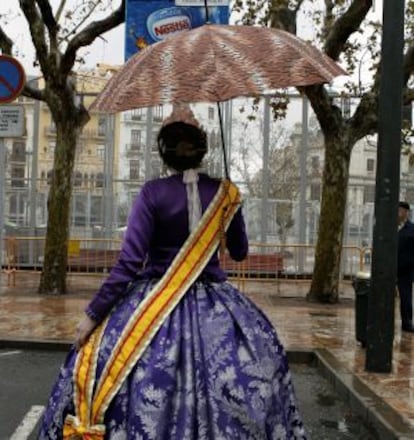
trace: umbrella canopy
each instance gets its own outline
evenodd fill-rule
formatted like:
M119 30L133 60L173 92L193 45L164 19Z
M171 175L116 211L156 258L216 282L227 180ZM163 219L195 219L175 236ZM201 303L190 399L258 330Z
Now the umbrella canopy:
M208 102L219 102L242 96L260 96L274 89L330 82L334 77L346 74L335 62L310 44L287 32L270 28L247 26L239 26L207 24L192 30L180 33L148 47L131 58L111 79L92 105L91 109L110 112L124 111L135 108L152 106L169 103Z

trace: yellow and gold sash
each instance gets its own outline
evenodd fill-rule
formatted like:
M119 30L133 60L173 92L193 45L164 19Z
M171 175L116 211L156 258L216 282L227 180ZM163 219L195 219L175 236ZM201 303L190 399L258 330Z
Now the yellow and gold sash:
M105 434L104 415L112 399L165 320L206 266L219 244L223 230L227 229L240 203L240 195L236 186L226 179L221 184L214 198L203 215L198 226L190 235L178 253L167 271L131 316L121 334L107 362L94 392L96 367L101 339L108 319L97 328L79 352L74 369L74 396L75 416L69 415L65 419L63 439L103 440Z

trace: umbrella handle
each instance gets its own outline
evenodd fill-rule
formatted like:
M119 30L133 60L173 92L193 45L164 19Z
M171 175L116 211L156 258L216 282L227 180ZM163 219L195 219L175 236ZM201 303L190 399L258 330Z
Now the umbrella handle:
M223 156L224 165L225 177L226 179L230 180L227 158L225 146L225 140L224 136L223 123L221 110L219 101L217 103L218 112L220 127L221 141Z
M206 15L206 24L210 23L209 22L209 18L208 5L208 0L204 0L205 11Z

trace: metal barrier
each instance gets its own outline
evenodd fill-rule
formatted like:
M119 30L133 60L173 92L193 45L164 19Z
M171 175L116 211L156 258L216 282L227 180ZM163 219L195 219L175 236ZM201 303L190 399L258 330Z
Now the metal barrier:
M249 254L246 259L241 262L234 262L227 253L220 259L221 265L231 279L236 280L241 286L246 281L253 280L263 282L270 282L310 280L312 276L315 252L315 246L298 244L270 244L250 243ZM68 262L67 271L72 274L87 275L95 274L104 277L110 270L117 260L121 244L121 239L109 239L71 238L68 243ZM16 272L23 271L41 272L43 266L45 237L5 237L5 265L3 269L8 277L8 285L16 285ZM343 246L342 253L341 279L351 279L358 271L365 270L370 261L370 249L353 246Z

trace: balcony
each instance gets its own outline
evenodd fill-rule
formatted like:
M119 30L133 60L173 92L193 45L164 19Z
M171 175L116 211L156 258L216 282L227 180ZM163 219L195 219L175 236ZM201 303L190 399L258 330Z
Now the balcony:
M86 128L84 129L83 129L80 135L81 138L86 139L104 139L106 136L106 130L103 128L94 129L90 128Z
M124 113L123 121L132 123L136 122L140 122L144 121L144 114L142 113L135 113L128 112Z
M125 145L125 148L127 155L138 155L142 152L143 146L141 142L133 142Z

